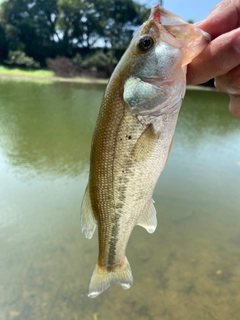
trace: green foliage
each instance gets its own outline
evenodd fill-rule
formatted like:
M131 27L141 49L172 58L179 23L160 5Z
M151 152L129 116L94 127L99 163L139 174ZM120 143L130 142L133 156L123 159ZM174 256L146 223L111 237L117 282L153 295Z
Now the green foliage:
M81 47L92 48L97 42L101 38L105 45L126 47L126 45L130 40L134 27L141 24L147 17L149 13L147 9L131 0L92 0L88 1L70 0L59 0L59 11L58 26L63 34L62 39L65 44L70 44Z
M95 68L99 71L103 71L109 68L109 63L107 55L102 52L103 51L98 51L93 55L86 59L83 64L84 67L91 67Z
M95 3L95 9L99 16L104 18L101 24L102 28L102 35L106 43L108 43L114 48L126 48L129 42L136 27L140 25L143 21L147 19L149 15L149 10L137 3L131 0L124 0L126 1L118 0L104 0L106 1L97 0Z
M21 67L34 68L39 68L40 66L41 65L32 58L27 56L24 52L19 50L15 51L11 51L11 49L8 54L8 58L4 62L8 65Z
M103 50L97 50L89 54L83 56L78 53L71 59L64 57L57 57L53 59L47 58L47 66L49 70L53 71L56 76L67 77L77 76L81 74L84 74L89 76L100 77L104 78L109 77L113 70L117 62L112 51L108 51L106 54Z
M98 71L106 72L107 73L111 73L113 70L114 66L108 55L106 54L101 50L100 50L98 51L97 51L93 54L87 57L86 58L82 63L82 67L86 69L89 69L94 68Z
M49 70L53 71L56 76L63 77L72 77L76 75L76 71L70 59L65 57L57 57L54 59L48 58L47 61L47 66Z
M77 72L81 72L82 68L82 64L83 60L81 55L78 52L72 59L72 63L75 68Z
M107 64L106 59L112 61L112 57L109 56L105 57L105 52L107 48L111 48L111 52L121 53L128 44L136 27L146 20L149 14L149 9L132 0L26 0L5 0L0 5L0 43L1 49L0 58L0 62L5 60L8 52L17 51L25 52L26 56L40 63L41 66L46 66L46 58L55 58L58 56L66 57L70 59L74 58L80 52L85 54L95 50L98 45L104 48L104 51L98 53L99 62L102 66ZM96 64L95 58L89 57ZM8 63L11 63L12 59L8 58ZM100 65L96 68L104 69Z
M1 63L6 59L7 55L7 43L5 31L4 27L0 22L0 63Z
M20 50L25 52L27 56L29 56L43 64L47 56L51 55L55 46L54 36L56 31L57 3L57 0L6 0L1 4L0 19L5 27L5 31L9 50Z

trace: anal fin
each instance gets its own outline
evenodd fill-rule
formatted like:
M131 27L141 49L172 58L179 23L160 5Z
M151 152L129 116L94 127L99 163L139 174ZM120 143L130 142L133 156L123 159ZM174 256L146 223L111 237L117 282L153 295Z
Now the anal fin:
M83 199L81 209L80 219L82 231L84 234L86 238L91 239L93 235L97 225L97 222L94 216L92 209L89 191L89 187L87 185L86 190Z
M147 230L147 232L152 233L154 232L157 226L157 219L156 214L157 214L156 210L154 206L154 202L152 199L148 210L148 211L141 216L137 224L137 225L141 226Z

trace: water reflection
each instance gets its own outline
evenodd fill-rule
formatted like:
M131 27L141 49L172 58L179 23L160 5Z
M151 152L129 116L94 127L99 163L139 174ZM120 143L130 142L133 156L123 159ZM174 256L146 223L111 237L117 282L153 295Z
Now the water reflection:
M225 168L229 170L235 169L240 158L239 150L240 144L240 126L239 119L232 116L228 109L229 97L224 94L216 92L197 92L193 90L187 92L180 115L175 136L172 161L178 153L182 153L184 158L178 157L177 161L183 162L187 166L195 170L197 164L199 173L206 166L212 166L214 171L221 166L221 169Z
M13 91L10 82L1 82L0 109L0 145L4 153L13 166L28 170L34 169L38 173L51 173L57 175L64 175L68 174L74 176L80 173L84 169L88 162L91 136L96 119L97 111L100 104L103 92L103 86L88 86L72 84L63 84L59 83L50 85L15 82Z
M0 110L0 144L2 151L13 166L28 170L33 170L38 174L42 173L58 175L67 175L75 176L85 170L89 160L90 143L97 115L103 92L104 86L94 86L74 84L65 84L59 83L50 85L15 82L13 91L10 83L5 81L1 83ZM182 109L184 116L180 116L178 124L178 132L174 148L181 147L191 153L195 153L199 149L205 148L215 143L222 145L226 144L236 145L234 138L238 129L238 120L233 118L227 111L228 97L220 93L188 91Z
M222 140L231 142L230 137L239 133L239 121L230 114L227 108L229 101L228 95L216 92L199 92L192 90L187 92L183 105L182 112L184 112L184 116L180 117L180 121L178 123L178 134L180 139L184 138L186 141L186 147L190 147L189 149L201 147L207 143L212 144L216 143L215 139L219 142Z
M158 183L154 195L158 216L158 227L155 233L149 236L142 228L135 227L128 246L127 255L132 267L135 282L131 290L125 291L118 286L113 286L95 300L87 299L87 287L97 255L97 235L89 242L80 232L79 219L80 205L87 179L91 139L104 87L67 84L42 85L34 83L0 82L0 286L0 319L39 320L45 319L54 320L68 319L95 320L105 319L124 320L134 319L171 320L238 320L240 312L239 301L240 271L239 267L240 245L239 183L240 179L240 122L231 116L227 109L228 99L226 95L213 92L188 91L179 118L172 151L169 162Z

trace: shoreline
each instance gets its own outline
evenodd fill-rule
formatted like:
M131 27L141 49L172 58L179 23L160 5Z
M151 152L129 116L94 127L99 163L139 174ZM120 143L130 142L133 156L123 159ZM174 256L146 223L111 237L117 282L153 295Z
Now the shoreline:
M91 84L107 84L109 79L91 78L84 77L68 78L52 76L36 76L30 75L12 74L8 74L0 73L0 80L21 81L28 81L41 83L45 83L64 82L70 83ZM187 85L187 90L209 91L217 92L219 90L215 89L217 88L198 85Z
M108 80L109 79L86 78L84 77L69 78L67 78L52 76L40 76L24 75L18 74L20 75L14 74L8 74L0 73L0 80L15 80L24 81L43 82L63 82L82 83L102 84L107 84Z

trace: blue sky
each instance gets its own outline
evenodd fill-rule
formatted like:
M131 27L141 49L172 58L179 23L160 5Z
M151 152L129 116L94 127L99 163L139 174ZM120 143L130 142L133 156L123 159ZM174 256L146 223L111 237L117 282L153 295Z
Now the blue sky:
M179 16L185 20L189 20L190 19L194 21L195 22L202 20L209 14L216 4L220 2L220 0L202 0L198 1L188 0L163 0L163 7L169 11ZM137 0L141 3L147 4L148 7L151 7L158 3L160 3L156 0Z
M220 2L220 0L201 0L197 2L192 0L163 0L163 7L169 11L176 14L185 20L189 20L190 19L194 21L195 22L202 20L207 16L214 7L216 4ZM137 1L145 4L149 7L153 7L155 5L160 2L157 0L135 0ZM2 0L0 0L1 4Z

